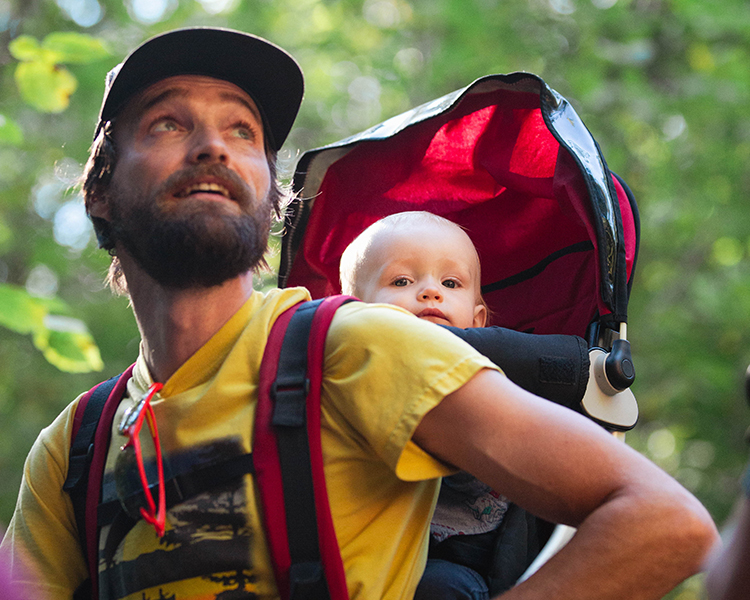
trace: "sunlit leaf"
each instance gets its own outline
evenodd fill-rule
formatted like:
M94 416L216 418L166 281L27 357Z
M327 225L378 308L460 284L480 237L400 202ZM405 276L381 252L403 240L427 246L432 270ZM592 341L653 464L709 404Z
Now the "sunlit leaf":
M48 330L44 347L40 349L48 362L64 372L78 373L103 370L103 365L99 350L90 334L86 331L81 332Z
M61 112L68 107L71 94L76 90L78 83L76 79L65 67L44 61L18 63L15 73L16 82L20 92L25 101L42 112L56 113Z
M83 321L71 317L48 313L49 308L62 309L67 313L67 306L61 299L43 299L32 296L23 288L8 284L0 284L0 325L21 334L32 334L32 340L36 348L42 352L46 360L62 371L79 373L102 370L103 365L99 350Z
M44 327L43 323L47 310L39 300L30 295L21 287L8 284L0 284L0 325L18 333L25 334L31 333Z
M0 143L15 145L20 145L23 141L23 133L20 127L14 121L2 114L0 114Z
M57 58L56 63L89 63L108 57L111 53L103 40L87 35L74 32L53 32L42 41L42 48L53 52Z
M22 35L11 41L8 47L10 52L13 57L20 61L33 61L45 58L45 52L40 45L38 41L34 37L27 35Z

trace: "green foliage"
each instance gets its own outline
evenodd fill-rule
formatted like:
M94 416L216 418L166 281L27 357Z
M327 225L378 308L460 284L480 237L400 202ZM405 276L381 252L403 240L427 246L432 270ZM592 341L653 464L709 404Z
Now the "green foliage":
M70 96L77 90L78 82L74 75L61 64L66 63L83 64L101 60L109 55L106 44L101 40L73 32L54 32L45 37L41 44L32 36L22 35L13 40L9 45L9 50L12 56L20 61L15 70L15 79L19 90L25 101L42 112L59 113L68 108Z
M287 179L300 152L335 141L493 72L532 71L570 100L603 149L609 166L629 183L639 203L642 225L641 251L630 304L629 330L637 373L634 391L641 408L641 421L627 437L629 443L668 470L703 501L720 524L724 522L739 491L737 481L748 457L744 437L750 418L742 393L745 368L750 362L750 220L746 199L750 193L750 5L744 0L294 0L158 0L10 1L0 4L0 228L0 282L22 288L40 271L62 301L83 316L99 348L108 374L66 374L49 365L34 345L35 335L0 329L0 523L10 519L24 458L37 432L80 392L127 367L138 353L138 334L125 299L111 297L101 284L108 256L95 250L90 229L78 231L82 208L69 188L86 158L107 71L142 39L171 28L192 25L229 26L262 35L287 48L298 60L306 73L306 95L299 117L280 158ZM669 597L687 600L700 597L700 579L694 579ZM64 357L82 347L57 342L57 328L46 343ZM29 109L28 96L43 110L64 110L52 115ZM64 109L76 85L75 100ZM268 276L257 287L272 284Z
M33 297L20 287L7 284L0 284L0 306L2 310L0 317L0 325L20 334L31 334L34 346L39 349L47 360L62 371L76 372L102 371L103 365L99 351L83 321L65 315L70 309L59 299L45 299Z
M23 143L23 133L21 129L17 124L17 123L1 114L0 115L0 144L4 144L17 146Z

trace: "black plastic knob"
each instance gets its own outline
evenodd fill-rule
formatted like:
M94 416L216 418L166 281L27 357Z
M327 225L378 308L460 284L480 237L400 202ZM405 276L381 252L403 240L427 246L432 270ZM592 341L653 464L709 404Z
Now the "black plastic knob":
M629 388L635 380L635 369L633 364L629 342L626 340L618 339L613 342L611 351L608 355L605 362L605 372L608 380L612 387L619 391Z

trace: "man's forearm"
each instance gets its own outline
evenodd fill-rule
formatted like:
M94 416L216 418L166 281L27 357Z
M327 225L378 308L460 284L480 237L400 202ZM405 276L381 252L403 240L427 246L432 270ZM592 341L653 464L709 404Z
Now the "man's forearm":
M547 520L574 526L579 531L569 544L548 562L537 574L508 593L508 598L602 599L658 599L684 579L697 571L718 534L709 513L688 491L657 466L582 416L528 394L495 372L483 371L425 415L413 438L426 451L469 472L527 510Z
M702 561L716 538L716 531L705 510L688 496L677 502L674 495L666 494L664 498L644 497L614 498L593 513L582 523L573 539L544 565L535 575L502 596L503 600L541 599L572 600L658 600L682 581L700 570Z

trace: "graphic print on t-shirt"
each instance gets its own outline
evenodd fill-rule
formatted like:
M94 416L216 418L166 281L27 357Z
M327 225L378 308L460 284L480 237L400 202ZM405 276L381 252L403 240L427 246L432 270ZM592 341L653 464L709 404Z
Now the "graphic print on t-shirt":
M141 519L126 533L116 520L112 526L103 528L100 540L100 600L251 600L256 598L255 577L250 559L253 535L247 520L247 499L243 478L239 477L213 489L198 494L169 509L165 534L158 539L152 526ZM165 478L213 466L219 471L222 462L244 453L239 440L220 440L165 457ZM103 483L103 501L111 500L117 495L113 472L108 472ZM129 473L128 482L122 483L123 474L118 472L121 490L129 485L139 485L136 472ZM156 469L153 460L145 465L149 482L155 482Z

